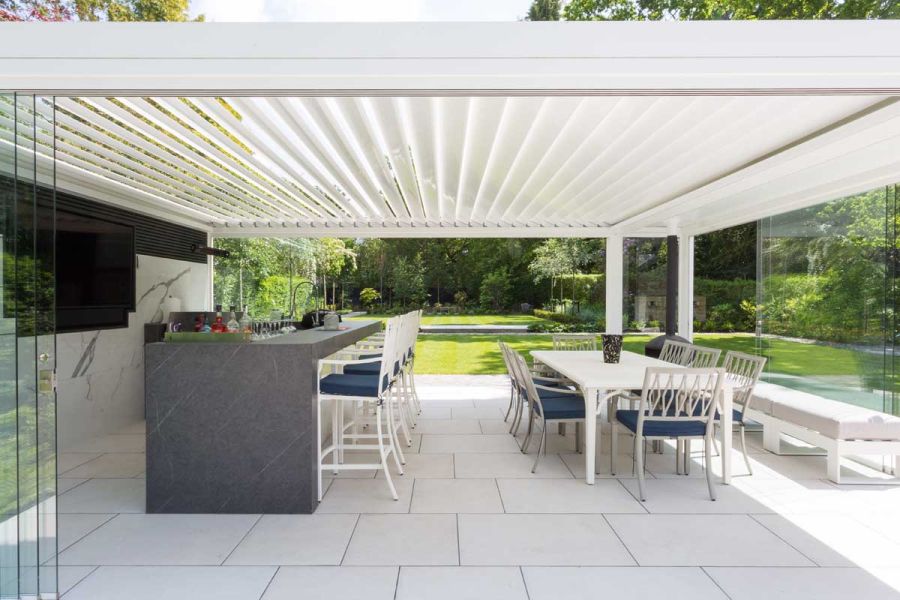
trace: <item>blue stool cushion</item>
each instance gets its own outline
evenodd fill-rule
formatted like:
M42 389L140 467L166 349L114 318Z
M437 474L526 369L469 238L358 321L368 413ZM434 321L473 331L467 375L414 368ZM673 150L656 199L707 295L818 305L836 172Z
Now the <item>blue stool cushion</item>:
M373 362L371 363L364 363L360 364L346 365L343 370L343 374L361 374L376 375L380 374L381 362Z
M364 374L330 374L320 380L319 387L320 391L327 394L377 398L379 393L378 375ZM387 381L382 383L386 387Z
M583 419L585 416L585 407L583 397L574 395L561 396L542 398L541 403L543 406L543 417L548 420L563 419ZM535 412L541 415L541 407L535 403Z
M643 422L643 435L653 437L703 436L706 431L706 424L699 421L659 421L652 420ZM638 410L616 410L616 419L633 433L637 433Z

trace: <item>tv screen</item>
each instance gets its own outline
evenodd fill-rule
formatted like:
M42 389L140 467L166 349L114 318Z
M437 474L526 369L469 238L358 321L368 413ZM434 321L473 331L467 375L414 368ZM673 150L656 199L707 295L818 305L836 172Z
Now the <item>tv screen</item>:
M57 289L56 302L58 311L70 312L74 309L124 309L133 311L135 307L135 252L134 227L79 214L57 211L56 226L56 277Z

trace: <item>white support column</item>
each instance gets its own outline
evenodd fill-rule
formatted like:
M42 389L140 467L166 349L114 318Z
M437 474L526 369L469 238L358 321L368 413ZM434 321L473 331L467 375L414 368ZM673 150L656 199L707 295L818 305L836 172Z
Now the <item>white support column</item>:
M606 276L605 280L606 308L606 322L605 329L607 333L619 334L623 333L623 269L624 255L623 238L619 235L611 235L606 238Z
M214 298L214 257L211 255L207 255L207 291L208 305L206 309L208 311L212 311L215 305ZM214 246L214 239L212 233L207 233L207 246L211 248ZM242 306L239 310L243 310Z
M694 236L686 235L678 235L679 247L678 301L678 335L693 342L694 296Z

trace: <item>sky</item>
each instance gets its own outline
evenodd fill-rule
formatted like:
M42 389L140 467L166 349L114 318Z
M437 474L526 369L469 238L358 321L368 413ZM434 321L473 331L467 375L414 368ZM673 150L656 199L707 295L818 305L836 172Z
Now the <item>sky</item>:
M525 16L531 1L527 0L191 0L191 15L204 14L207 21L265 22L328 21L516 21Z

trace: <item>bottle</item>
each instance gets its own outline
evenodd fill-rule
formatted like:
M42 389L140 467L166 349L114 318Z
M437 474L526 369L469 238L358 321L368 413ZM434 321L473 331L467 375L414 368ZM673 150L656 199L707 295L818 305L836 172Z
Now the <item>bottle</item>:
M239 324L240 330L245 341L250 341L252 337L252 321L249 316L248 307L245 305L243 308L243 312Z
M210 331L213 333L222 333L226 331L226 326L223 320L222 311L222 305L216 305L215 307L216 313L214 321L210 327Z
M205 319L205 315L201 313L195 316L194 323L194 331L198 333L204 331Z
M230 317L226 325L228 333L240 333L240 326L238 322L236 317L235 306L231 305L230 308Z

